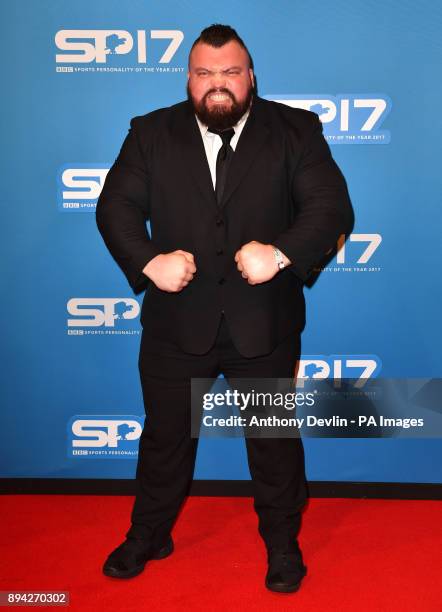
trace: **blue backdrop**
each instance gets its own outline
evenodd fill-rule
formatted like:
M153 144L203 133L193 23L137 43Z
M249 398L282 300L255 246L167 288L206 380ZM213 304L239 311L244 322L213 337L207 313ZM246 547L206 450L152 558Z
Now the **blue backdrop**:
M135 0L124 3L114 0L41 1L1 2L2 24L2 206L6 229L3 241L3 329L1 477L129 478L135 475L137 441L144 413L137 370L140 295L135 297L104 245L95 225L94 206L107 171L118 153L132 117L185 99L187 51L202 29L213 22L228 23L237 29L252 53L261 96L314 110L320 116L335 159L346 176L356 215L355 231L312 289L306 289L307 324L303 337L303 363L320 359L331 366L342 366L343 375L355 375L361 365L384 377L441 377L440 281L439 276L441 211L440 128L442 11L438 1L424 0L416 3L348 1L244 0L159 2ZM306 439L307 476L310 480L441 482L441 440L359 439ZM249 479L243 439L201 439L195 477L203 479ZM101 432L91 441L83 432L94 428Z

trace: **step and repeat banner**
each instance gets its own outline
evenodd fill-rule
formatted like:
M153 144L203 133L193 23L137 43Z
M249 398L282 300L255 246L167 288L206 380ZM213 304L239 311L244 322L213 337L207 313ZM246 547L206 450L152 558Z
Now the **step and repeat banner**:
M103 244L95 223L95 206L108 170L118 154L132 118L185 99L187 59L190 46L203 28L213 23L229 23L243 38L253 56L260 96L318 113L334 157L346 177L356 217L353 233L337 243L337 252L312 287L306 288L307 324L302 337L301 376L322 379L434 379L442 376L440 308L441 196L441 49L442 13L437 1L404 2L326 1L251 0L218 2L83 0L25 0L2 3L2 173L3 255L2 414L1 477L82 478L131 478L135 475L138 441L145 418L137 365L141 329L139 317L143 295L135 295ZM400 427L388 438L305 438L307 473L310 480L442 483L441 462L442 442L436 437L402 437ZM199 446L195 479L249 479L243 439L201 438Z

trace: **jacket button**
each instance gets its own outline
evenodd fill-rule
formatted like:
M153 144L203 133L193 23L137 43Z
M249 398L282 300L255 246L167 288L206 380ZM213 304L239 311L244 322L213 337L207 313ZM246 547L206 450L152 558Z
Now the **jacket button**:
M219 226L223 225L224 221L223 223L223 219L217 218L216 221L216 225Z
M222 255L224 251L222 250L224 249L218 249L216 252L217 255Z
M224 284L225 282L225 278L220 278L218 282L220 285Z

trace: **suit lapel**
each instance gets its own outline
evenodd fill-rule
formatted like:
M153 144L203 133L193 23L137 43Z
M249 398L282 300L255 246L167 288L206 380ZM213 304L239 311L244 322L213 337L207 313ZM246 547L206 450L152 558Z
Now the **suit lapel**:
M210 201L213 206L217 207L217 203L209 166L200 130L198 125L190 103L186 103L183 107L183 114L176 123L175 129L175 133L178 139L178 152L180 157L179 162L185 166L192 177L194 182L198 187L205 199Z
M242 131L229 167L225 188L220 207L224 207L227 203L246 176L253 162L263 148L270 133L259 98L255 97L253 101L249 115Z
M247 174L254 160L263 148L270 133L269 127L259 98L255 97L252 104L250 112L242 131L230 164L222 201L218 207L203 141L191 104L187 102L181 106L182 112L175 123L173 129L178 140L178 151L180 158L179 162L185 166L204 197L218 210L226 205Z

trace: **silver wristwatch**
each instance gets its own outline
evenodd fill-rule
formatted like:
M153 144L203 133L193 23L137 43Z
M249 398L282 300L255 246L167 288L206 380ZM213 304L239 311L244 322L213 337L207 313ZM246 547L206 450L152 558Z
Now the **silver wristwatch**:
M284 262L283 257L279 249L273 246L273 249L276 262L280 270L284 268L285 266Z

